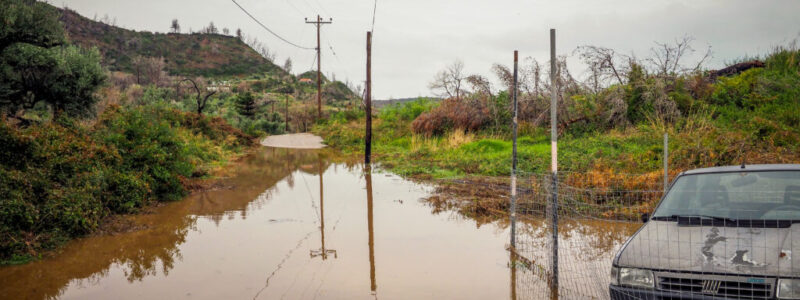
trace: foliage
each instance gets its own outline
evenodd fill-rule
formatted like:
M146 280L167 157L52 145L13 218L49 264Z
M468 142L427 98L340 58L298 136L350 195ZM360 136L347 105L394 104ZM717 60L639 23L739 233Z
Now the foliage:
M10 45L17 43L24 43L46 48L57 46L65 43L65 37L63 28L58 21L58 14L46 3L21 0L2 0L0 3L0 19L3 25L0 29L0 52Z
M239 113L241 115L251 119L255 116L257 107L255 98L251 92L246 92L236 95L236 106Z
M488 109L483 102L472 99L467 99L461 100L452 98L444 100L441 104L430 111L420 114L411 124L414 132L428 136L443 134L446 130L453 129L467 131L475 131L484 127L488 121Z
M412 121L425 112L429 111L438 105L438 102L435 102L427 98L420 98L413 101L388 106L380 110L379 118L391 122L395 122L400 120L405 121Z
M0 121L0 237L0 259L12 262L35 256L40 250L53 248L69 238L84 235L96 229L104 217L112 214L133 212L150 201L175 201L185 194L184 178L204 175L209 166L221 163L252 143L249 137L218 118L211 118L154 105L134 107L113 106L106 110L94 126L88 128L66 117L59 122L36 124L23 128L18 128Z
M692 168L749 163L800 163L800 73L800 51L793 49L778 49L765 59L765 66L711 81L701 74L690 73L667 80L649 75L642 69L636 68L626 76L629 80L624 85L615 84L596 93L588 91L571 96L567 115L582 116L577 122L559 126L559 163L565 171L651 174L658 171L662 163L662 135L666 132L670 137L670 168L676 172ZM400 104L383 108L373 121L373 155L387 168L404 175L436 178L471 175L509 175L511 162L510 117L505 90L492 97L501 109L495 120L490 100L469 95L461 103L471 103L468 108L453 100L444 101L440 106L420 110L424 113L403 115L417 104ZM518 141L519 168L521 172L548 172L550 157L549 132L535 114L520 119L520 137ZM334 121L318 125L313 130L324 137L327 144L347 152L361 152L363 148L364 121L360 114L358 119L339 117ZM479 127L457 127L449 116L457 111L470 116L469 121L488 120ZM666 117L670 110L679 114ZM673 102L672 108L663 104Z
M0 13L3 18L0 22L4 24L0 40L0 110L4 110L9 115L16 115L20 110L33 108L40 102L47 103L56 114L63 112L73 116L85 116L90 114L97 99L94 94L105 79L105 75L100 65L100 56L96 50L85 51L75 46L60 46L64 41L63 30L58 23L57 16L46 5L39 2L17 1L6 0Z
M163 58L166 63L165 70L172 75L212 77L224 77L241 76L255 73L288 74L279 67L270 62L237 38L218 34L198 33L181 34L177 33L166 34L143 31L137 32L90 20L68 9L61 10L51 6L52 11L61 11L61 20L64 24L73 43L87 48L94 47L98 48L110 70L135 73L134 58L140 56L147 58Z

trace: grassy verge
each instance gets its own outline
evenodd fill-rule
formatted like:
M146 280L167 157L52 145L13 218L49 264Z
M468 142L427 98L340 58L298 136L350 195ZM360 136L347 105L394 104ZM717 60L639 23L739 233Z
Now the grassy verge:
M669 121L650 116L641 120L606 128L589 122L561 129L559 140L559 170L576 176L565 179L580 188L600 188L608 190L659 190L663 159L663 133L670 136L669 152L670 174L674 176L681 171L695 168L746 163L800 163L800 51L780 50L765 59L766 67L749 70L737 75L719 78L714 82L703 81L709 91L703 94L693 93L679 86L689 80L706 80L701 77L678 78L667 94L669 101L688 103L678 117ZM413 133L413 122L422 114L436 109L439 104L423 99L413 102L385 107L374 118L373 147L374 159L388 169L401 175L426 179L457 178L471 176L508 176L511 168L512 142L507 119L498 121L503 126L484 126L474 131L449 127L432 130L434 135ZM348 153L363 153L364 114L356 111L340 112L326 122L315 127L314 132L322 136L327 144ZM531 120L522 119L518 142L519 171L523 174L548 172L550 163L550 144L548 128L533 126ZM636 203L636 211L649 209L655 202L648 199L649 203ZM634 98L635 86L616 87L630 92Z
M67 240L93 232L105 217L116 214L135 213L146 205L158 202L180 200L187 192L187 180L205 176L245 150L252 144L251 138L218 118L211 118L156 105L133 107L111 107L102 114L95 124L89 125L66 119L19 128L0 121L0 225L0 264L24 263L40 256L43 251L56 248Z

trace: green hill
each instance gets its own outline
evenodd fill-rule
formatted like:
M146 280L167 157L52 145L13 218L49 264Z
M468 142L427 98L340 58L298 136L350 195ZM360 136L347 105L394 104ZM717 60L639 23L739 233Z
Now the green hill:
M141 32L124 29L88 19L69 9L59 9L61 13L60 21L63 23L70 41L84 47L97 47L103 56L104 64L114 71L132 72L132 59L140 55L146 57L163 57L166 65L165 69L171 75L222 77L244 76L256 73L264 73L287 74L282 69L264 58L236 37L214 34L184 34Z

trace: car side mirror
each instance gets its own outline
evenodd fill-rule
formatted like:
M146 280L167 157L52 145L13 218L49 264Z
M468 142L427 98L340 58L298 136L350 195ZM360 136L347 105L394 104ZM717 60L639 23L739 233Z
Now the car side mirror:
M641 215L641 219L642 223L647 223L649 219L649 213L642 213Z

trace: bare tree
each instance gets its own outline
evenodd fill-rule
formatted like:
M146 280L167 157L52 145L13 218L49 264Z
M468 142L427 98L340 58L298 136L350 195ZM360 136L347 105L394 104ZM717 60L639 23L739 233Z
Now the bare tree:
M179 19L173 19L171 25L171 32L174 33L180 33L180 26L178 20Z
M489 97L493 97L493 94L491 84L488 79L480 75L470 75L465 78L466 82L472 86L473 93L485 95Z
M218 33L218 29L215 25L213 21L211 21L209 25L203 30L204 33L209 34L216 34Z
M437 73L432 81L429 85L429 88L442 97L444 97L460 99L463 91L462 84L465 79L463 72L464 65L462 61L458 60L449 65L443 70Z
M696 51L691 44L695 39L689 36L685 36L680 39L676 39L674 44L655 42L656 46L650 49L652 56L646 60L651 66L654 72L660 77L673 77L676 75L688 72L693 72L699 70L704 62L712 56L711 47L708 47L702 58L690 67L686 67L680 63L688 55L690 55Z
M202 96L202 91L201 86L199 86L197 82L202 82L201 80L186 78L184 78L179 84L186 81L190 82L196 93L197 113L201 115L206 106L207 102L210 97L216 93L216 89L206 93L205 96Z
M163 57L149 57L137 56L132 59L132 65L137 84L160 84L163 79L167 76L164 70L166 64Z
M607 82L614 81L620 84L625 84L624 80L625 74L620 66L627 57L616 53L613 49L589 45L579 47L575 50L579 55L583 62L587 64L591 73L591 79L594 92L597 93L600 88L607 86Z
M236 39L243 40L243 37L242 32L240 28L237 28L236 32L236 36L238 38Z
M229 36L230 30L227 28L223 28L222 30L223 34L227 36L228 34Z
M283 68L287 73L291 73L292 67L292 61L290 57L287 57L286 61L284 63Z
M259 51L262 57L263 57L269 61L274 63L275 60L277 55L276 54L275 52L270 50L267 46L263 46L263 44L260 48L260 51Z

